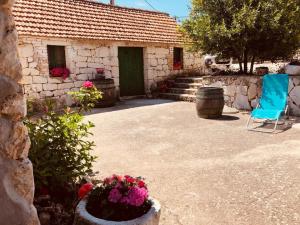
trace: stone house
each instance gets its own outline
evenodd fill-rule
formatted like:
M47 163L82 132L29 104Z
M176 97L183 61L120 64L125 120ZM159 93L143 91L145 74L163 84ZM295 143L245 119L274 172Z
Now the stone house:
M176 21L166 13L116 6L112 0L110 5L88 0L16 0L13 11L19 36L19 53L23 69L23 82L26 95L30 98L39 98L51 97L59 99L63 102L67 99L66 95L68 91L78 89L84 81L95 78L96 68L102 68L107 78L113 78L120 96L143 95L149 93L151 85L165 78L170 75L189 70L201 69L203 64L200 54L193 54L186 51L183 47L178 34ZM51 76L50 70L55 67L66 67L70 72L70 76L66 79Z

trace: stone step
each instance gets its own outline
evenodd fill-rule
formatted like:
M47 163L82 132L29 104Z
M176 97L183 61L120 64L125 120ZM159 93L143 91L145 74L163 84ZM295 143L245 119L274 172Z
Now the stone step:
M179 77L177 78L176 78L175 82L178 83L202 83L203 79L202 77Z
M196 97L195 95L183 94L167 93L162 93L161 92L160 97L166 99L170 99L180 101L194 102L196 101Z
M175 82L174 84L174 88L183 88L188 89L190 88L195 89L199 89L197 88L204 86L200 83L179 83Z
M198 89L186 88L170 88L168 92L170 93L181 94L195 95Z

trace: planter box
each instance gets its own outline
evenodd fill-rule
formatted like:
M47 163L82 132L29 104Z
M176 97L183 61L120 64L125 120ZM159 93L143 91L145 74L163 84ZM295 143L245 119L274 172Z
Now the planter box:
M109 221L97 218L88 213L86 209L87 201L87 199L83 199L78 205L76 209L74 224L72 225L157 225L159 224L160 214L161 207L158 201L151 199L149 200L152 202L152 206L148 213L136 219L128 221L114 222L116 221Z
M300 66L296 65L287 65L285 68L285 72L290 75L300 75Z

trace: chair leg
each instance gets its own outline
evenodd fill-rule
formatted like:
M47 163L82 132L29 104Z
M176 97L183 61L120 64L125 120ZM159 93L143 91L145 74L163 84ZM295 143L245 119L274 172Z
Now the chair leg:
M249 130L249 125L252 118L251 114L247 122L246 128Z
M279 117L276 121L275 126L273 131L274 133L277 129L278 124L279 120Z

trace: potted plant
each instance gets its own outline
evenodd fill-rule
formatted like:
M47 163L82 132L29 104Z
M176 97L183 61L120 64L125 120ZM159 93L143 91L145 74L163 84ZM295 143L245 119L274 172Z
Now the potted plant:
M158 225L160 216L160 204L155 200L149 197L147 186L142 178L140 177L135 178L130 176L122 176L114 175L103 180L99 185L95 187L91 184L86 184L81 187L78 194L80 199L81 199L76 209L74 225Z
M285 71L287 74L294 75L300 75L300 61L296 60L295 60L291 62L286 66Z
M96 68L96 79L104 80L105 78L105 69L103 68Z

